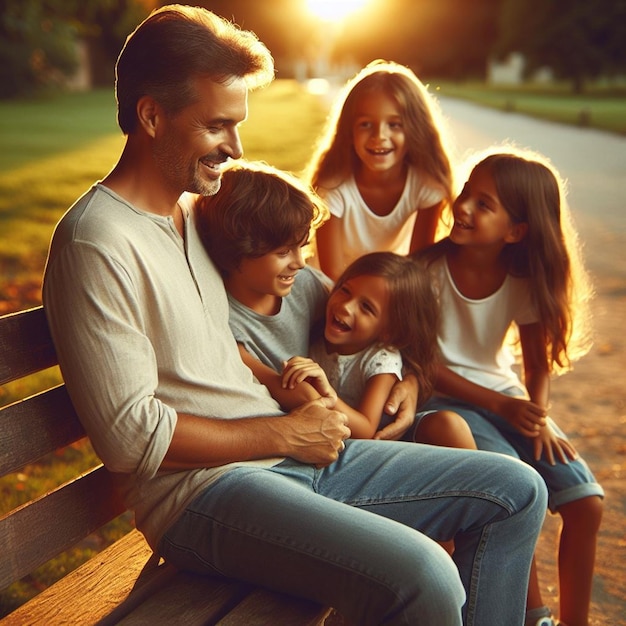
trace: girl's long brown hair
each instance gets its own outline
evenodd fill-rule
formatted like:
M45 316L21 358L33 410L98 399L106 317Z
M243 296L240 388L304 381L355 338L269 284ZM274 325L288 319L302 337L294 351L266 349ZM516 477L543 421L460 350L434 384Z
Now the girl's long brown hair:
M396 349L401 353L405 367L416 375L419 387L419 403L423 402L432 394L438 354L437 336L438 320L438 307L428 272L408 257L389 252L373 252L358 258L346 269L335 285L333 291L339 289L346 281L359 276L375 276L383 278L387 283L389 291L388 326L385 333L385 345Z
M529 278L533 298L545 335L547 361L551 371L558 373L571 368L571 363L587 352L591 345L591 318L589 306L593 291L589 277L584 267L578 236L567 205L564 185L558 172L544 157L530 151L511 148L506 151L491 151L484 153L474 168L487 168L493 177L500 202L514 223L524 223L528 225L527 233L521 241L506 246L503 253L511 275ZM440 254L445 252L446 246L455 245L448 241L437 248Z
M397 103L401 111L408 147L407 162L430 176L444 191L447 206L451 204L453 192L452 171L447 150L444 146L446 139L445 127L437 103L423 84L409 68L392 62L374 61L364 68L346 84L336 100L306 171L305 177L314 188L325 187L334 187L350 177L358 165L359 160L353 146L353 129L356 107L363 95L375 91L382 91L390 95Z

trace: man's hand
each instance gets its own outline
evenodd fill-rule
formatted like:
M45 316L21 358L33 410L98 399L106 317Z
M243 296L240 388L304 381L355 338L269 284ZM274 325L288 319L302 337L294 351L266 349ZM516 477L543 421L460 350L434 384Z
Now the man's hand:
M350 437L351 432L347 425L347 416L343 413L330 409L335 404L332 399L323 397L312 401L292 411L284 417L278 419L276 423L280 423L281 434L286 444L284 455L295 459L303 463L313 464L319 467L327 466L337 460L339 454L345 447L344 440Z
M413 425L416 413L418 394L418 385L416 377L410 374L405 376L403 380L396 383L392 389L388 399L385 405L385 412L389 415L396 416L394 421L383 429L379 431L374 435L374 439L397 440Z

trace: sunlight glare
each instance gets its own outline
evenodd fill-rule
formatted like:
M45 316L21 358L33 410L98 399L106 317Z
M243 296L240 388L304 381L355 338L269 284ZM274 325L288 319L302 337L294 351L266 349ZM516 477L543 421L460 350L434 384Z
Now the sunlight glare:
M308 10L318 18L322 20L333 22L339 22L352 13L363 7L369 0L306 0Z
M322 96L326 95L330 90L330 84L328 80L324 78L310 78L306 83L306 88L309 93L313 95Z

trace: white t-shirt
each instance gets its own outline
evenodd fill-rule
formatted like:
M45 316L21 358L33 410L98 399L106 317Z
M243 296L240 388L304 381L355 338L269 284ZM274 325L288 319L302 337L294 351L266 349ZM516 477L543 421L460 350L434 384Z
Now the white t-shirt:
M442 257L433 263L431 267L441 308L441 325L439 341L443 364L466 379L487 388L499 391L512 387L524 388L518 376L513 369L515 358L505 339L511 323L515 322L518 326L538 322L538 317L532 299L528 280L508 275L499 289L485 299L473 300L462 295L458 290L451 276L446 259Z
M389 251L404 255L408 255L418 209L433 206L444 200L444 192L440 187L425 184L423 175L412 167L408 172L404 190L397 204L388 215L380 216L372 212L361 196L353 176L333 189L318 188L318 193L326 202L332 215L341 220L342 236L343 267L347 267L352 261L366 253L378 251Z

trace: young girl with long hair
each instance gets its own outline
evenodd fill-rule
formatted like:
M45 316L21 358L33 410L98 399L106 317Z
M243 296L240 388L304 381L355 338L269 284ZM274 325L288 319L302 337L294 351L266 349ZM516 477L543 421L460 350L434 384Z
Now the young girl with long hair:
M312 342L308 357L297 356L288 360L283 370L283 386L292 389L304 381L313 385L321 395L338 395L347 405L340 409L346 413L353 438L371 438L381 425L385 401L391 387L402 375L404 367L415 374L419 387L419 402L423 403L431 396L437 363L437 345L438 307L432 290L428 273L408 257L389 252L376 252L359 257L342 274L330 293L327 304L323 335ZM403 439L464 448L475 447L467 425L456 415L443 411L423 417ZM439 436L436 443L421 435L420 426L431 420L439 425Z
M366 253L377 251L390 251L405 255L434 242L442 213L452 200L452 173L445 142L444 125L436 102L422 83L410 69L393 62L374 61L347 83L335 102L324 131L306 170L306 178L328 205L332 217L316 232L317 257L309 262L317 264L334 281L352 261Z
M592 290L581 260L576 233L570 219L560 178L555 169L539 155L510 149L486 155L478 162L453 206L454 223L449 237L415 256L430 269L440 305L441 322L439 334L441 361L433 398L425 405L428 410L456 411L469 424L478 448L516 456L538 470L548 486L550 511L560 513L563 523L559 546L560 624L564 626L587 626L597 537L601 519L603 490L569 441L548 414L550 376L567 369L590 345L588 306ZM526 624L545 626L553 623L549 609L543 605L534 565L531 573ZM517 333L517 346L522 353L522 379L513 370L514 355L508 344L512 327Z

